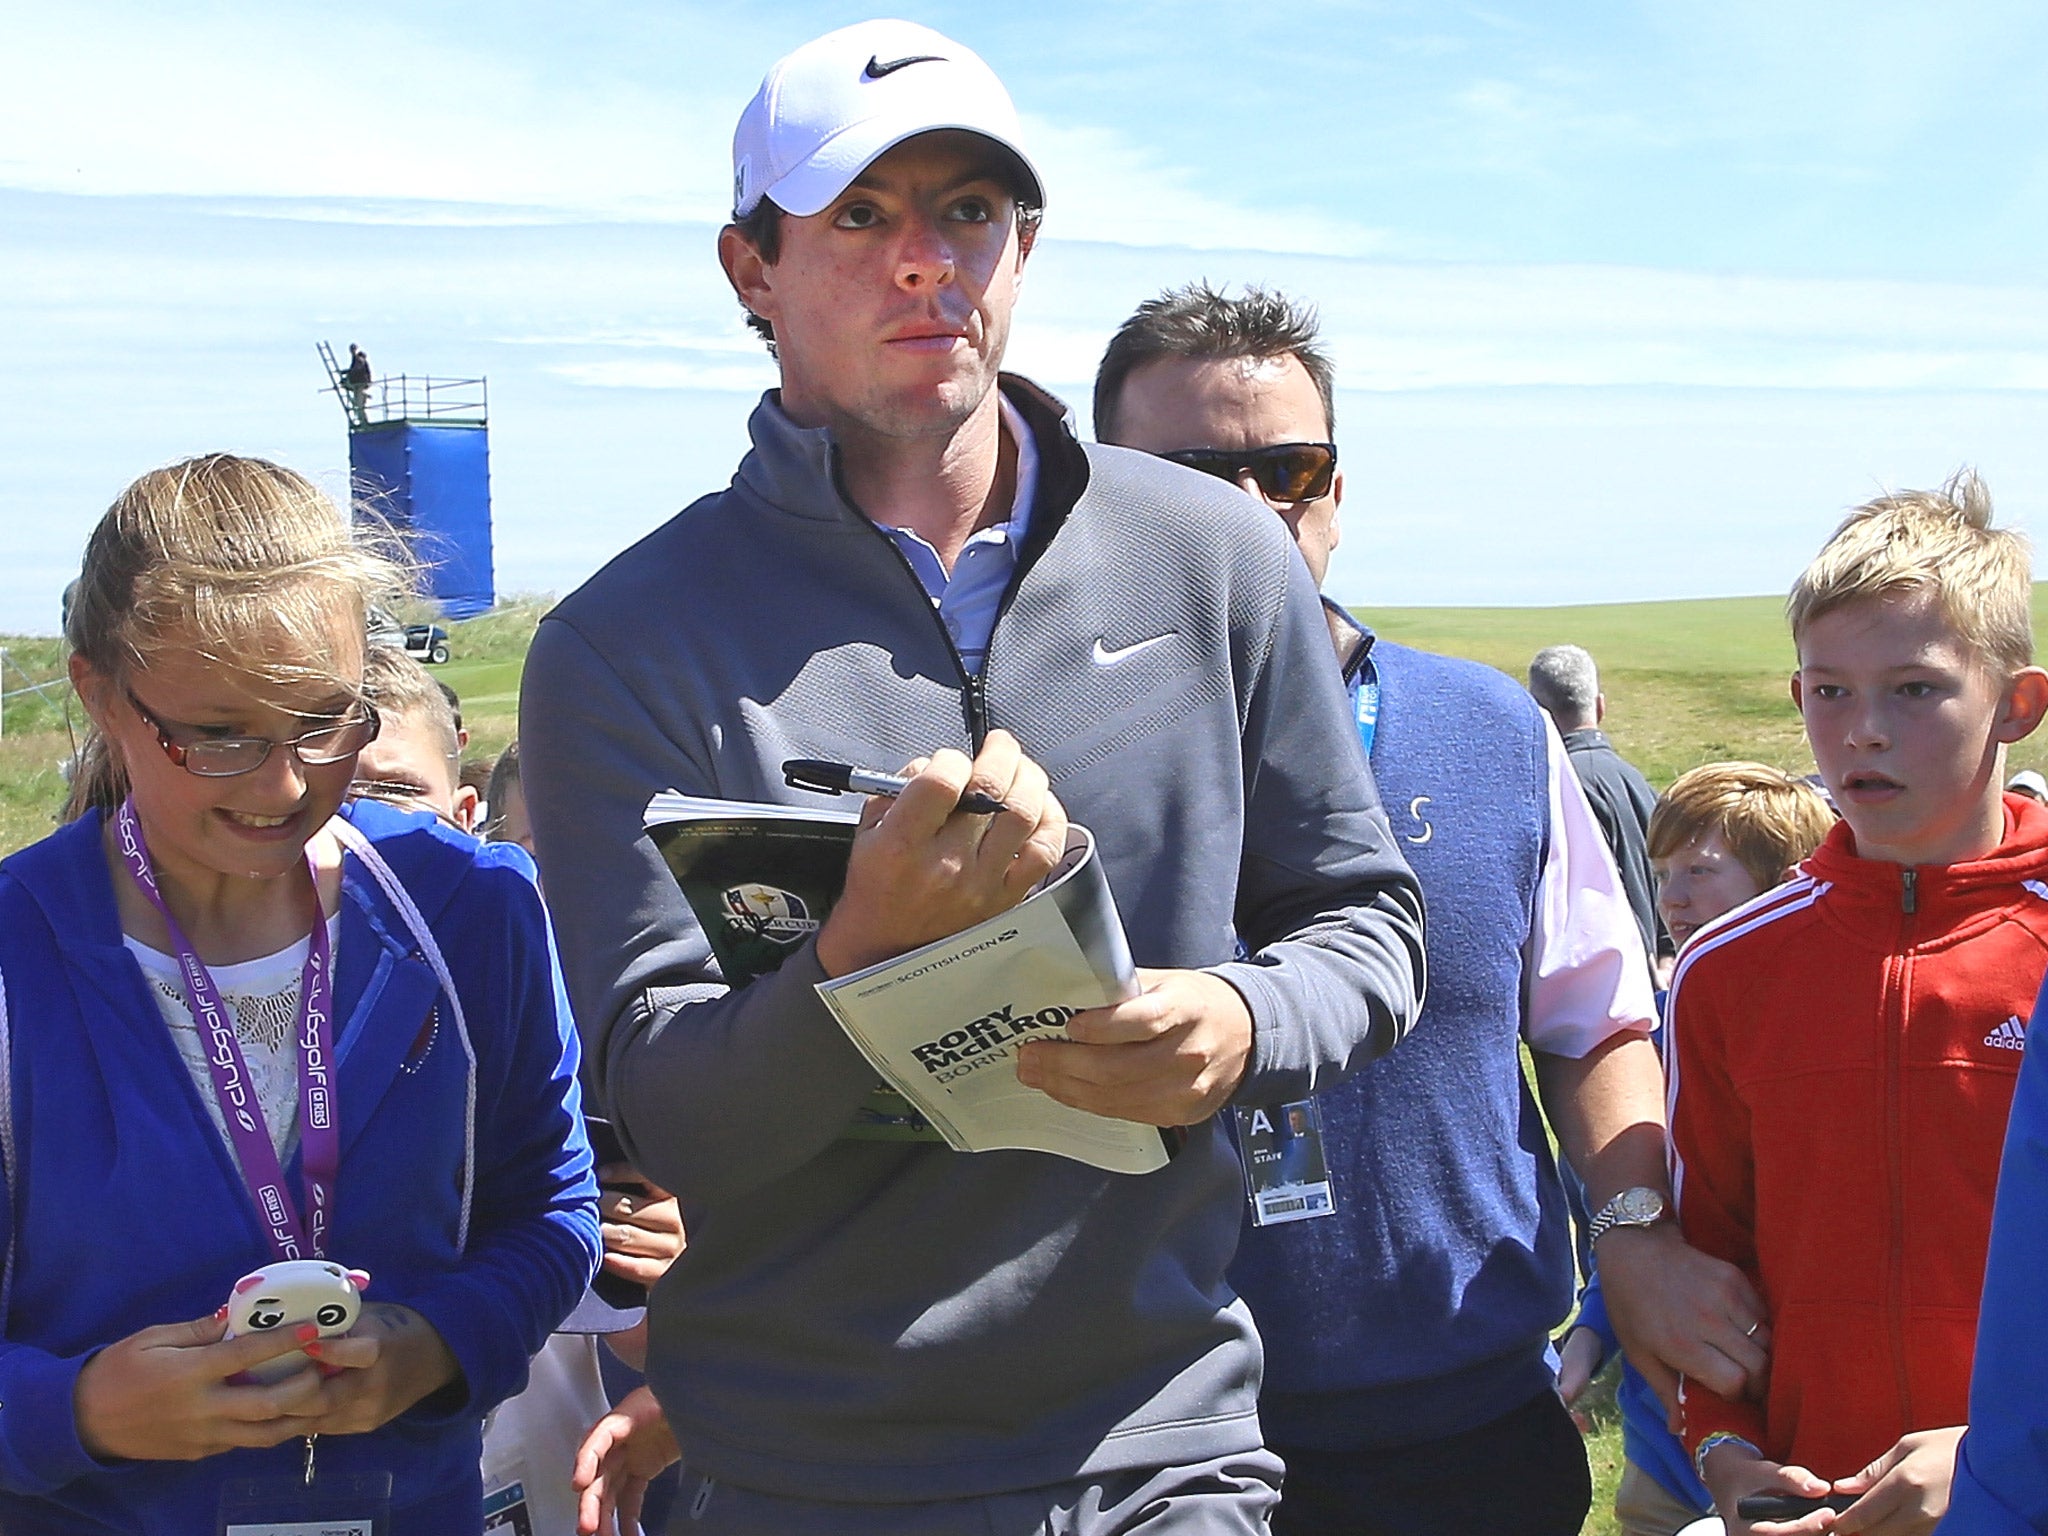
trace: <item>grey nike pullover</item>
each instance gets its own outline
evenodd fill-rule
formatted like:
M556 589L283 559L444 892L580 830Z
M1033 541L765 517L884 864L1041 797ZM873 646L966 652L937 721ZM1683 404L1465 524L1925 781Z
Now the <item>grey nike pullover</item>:
M791 424L771 392L751 418L753 446L728 490L702 499L614 560L543 621L528 660L521 704L522 765L544 878L591 1072L639 1170L682 1198L690 1247L654 1293L649 1376L694 1470L793 1497L889 1502L995 1493L1121 1469L1173 1465L1256 1447L1260 1354L1248 1315L1225 1284L1243 1197L1234 1144L1216 1122L1196 1127L1171 1165L1148 1176L1121 1176L1048 1155L840 1138L876 1078L811 989L824 975L808 943L772 975L730 992L691 913L640 826L655 791L824 804L781 783L780 761L801 755L887 768L1005 727L1043 767L1072 819L1093 828L1140 966L1211 968L1244 994L1255 1023L1243 1103L1301 1098L1391 1047L1415 1019L1422 987L1422 901L1380 809L1334 669L1318 599L1281 522L1233 488L1154 458L1075 442L1052 398L1010 376L1002 387L1030 422L1042 462L1031 530L978 678L967 677L928 596L897 551L841 492L831 434Z

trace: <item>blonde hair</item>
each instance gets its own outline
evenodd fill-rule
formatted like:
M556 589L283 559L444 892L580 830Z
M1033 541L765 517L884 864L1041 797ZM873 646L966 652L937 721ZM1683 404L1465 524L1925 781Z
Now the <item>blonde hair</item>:
M352 529L331 500L302 475L268 461L218 454L186 460L140 476L115 500L88 540L65 631L71 649L104 679L124 687L130 674L167 649L191 650L223 669L280 688L311 681L359 692L355 669L330 656L338 614L354 635L365 636L368 607L397 597L410 587L410 570L400 547L374 522ZM82 747L64 814L68 821L93 808L111 810L127 795L126 770L95 727Z
M2011 529L1993 529L1991 495L1973 469L1961 468L1937 491L1901 491L1877 498L1853 511L1794 584L1786 610L1796 642L1808 624L1850 602L1902 594L1932 594L1950 625L2007 677L2033 662L2031 548L2025 536Z
M461 751L454 710L440 684L414 657L388 643L369 645L363 675L363 692L386 720L419 719L429 727L439 743L443 756L453 760Z
M1737 761L1706 764L1682 774L1658 800L1647 831L1647 852L1651 859L1665 859L1709 833L1718 833L1730 852L1763 890L1779 884L1785 870L1809 857L1833 827L1836 818L1821 795L1808 783L1763 763Z

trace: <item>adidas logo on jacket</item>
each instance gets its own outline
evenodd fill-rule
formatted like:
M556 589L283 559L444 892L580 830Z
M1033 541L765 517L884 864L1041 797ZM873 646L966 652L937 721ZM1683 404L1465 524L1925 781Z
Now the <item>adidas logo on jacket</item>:
M2016 1014L2011 1016L1984 1038L1984 1044L1997 1049L2024 1051L2026 1039L2026 1025L2020 1016Z

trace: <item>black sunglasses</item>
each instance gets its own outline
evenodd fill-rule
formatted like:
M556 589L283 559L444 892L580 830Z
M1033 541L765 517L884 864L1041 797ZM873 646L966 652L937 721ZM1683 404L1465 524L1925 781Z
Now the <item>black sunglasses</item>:
M1301 442L1241 450L1198 448L1178 450L1160 455L1167 460L1235 484L1251 476L1268 499L1281 502L1315 500L1331 492L1337 460L1335 444Z

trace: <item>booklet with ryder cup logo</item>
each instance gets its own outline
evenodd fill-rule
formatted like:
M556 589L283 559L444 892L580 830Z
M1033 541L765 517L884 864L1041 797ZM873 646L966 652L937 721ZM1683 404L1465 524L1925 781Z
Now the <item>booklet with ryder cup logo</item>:
M1019 905L981 924L894 959L818 985L820 997L884 1081L845 1134L856 1139L940 1139L959 1151L1034 1150L1068 1157L1113 1171L1141 1174L1163 1166L1180 1144L1182 1133L1076 1110L1016 1081L1015 1049L1029 1039L1063 1039L1073 1013L1136 995L1137 982L1128 944L1090 832L1073 826L1063 860ZM693 908L728 984L738 987L775 968L821 926L840 894L858 815L762 803L711 800L667 792L649 802L647 829Z

